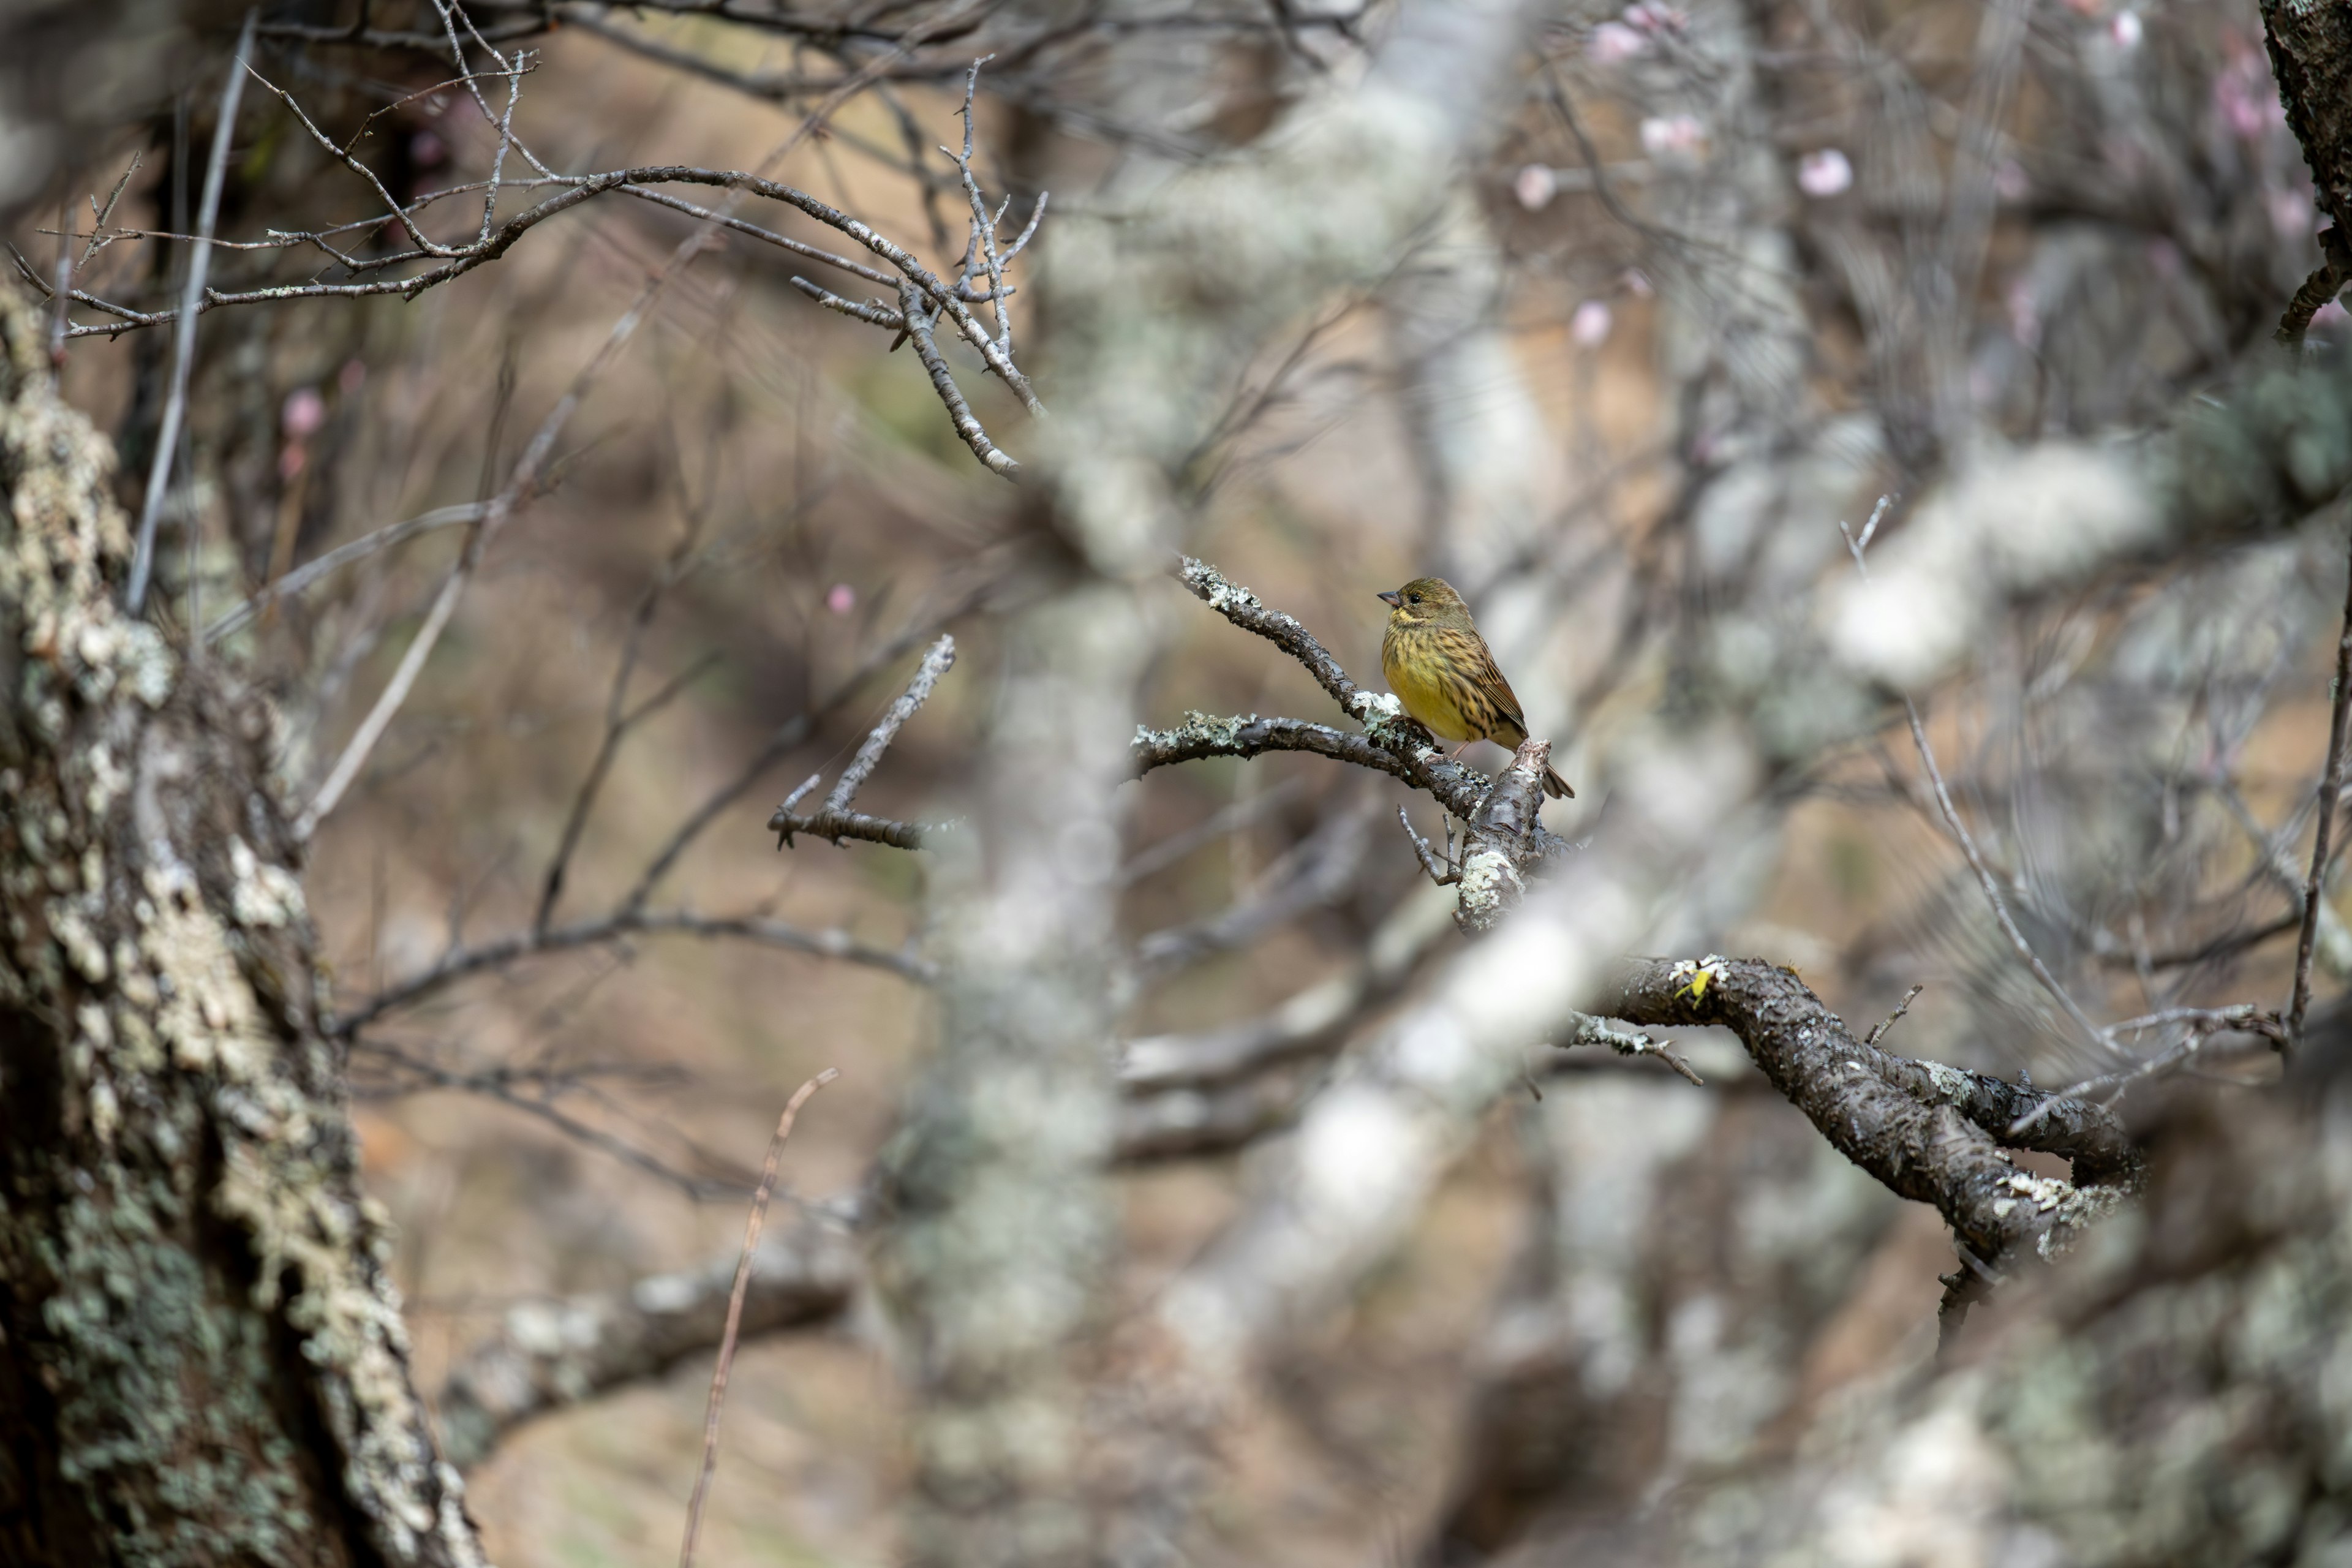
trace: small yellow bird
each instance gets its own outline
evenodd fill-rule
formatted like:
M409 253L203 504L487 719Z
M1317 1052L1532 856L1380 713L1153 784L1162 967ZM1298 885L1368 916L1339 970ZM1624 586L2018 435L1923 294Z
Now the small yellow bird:
M1457 591L1441 578L1423 577L1378 596L1391 606L1381 649L1385 679L1409 715L1442 740L1457 742L1456 755L1472 742L1488 738L1514 750L1528 738L1523 710ZM1555 770L1547 767L1543 782L1547 795L1573 799L1574 791Z

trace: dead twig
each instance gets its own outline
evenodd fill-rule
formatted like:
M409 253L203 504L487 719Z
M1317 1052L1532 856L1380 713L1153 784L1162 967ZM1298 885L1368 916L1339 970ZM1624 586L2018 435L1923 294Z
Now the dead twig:
M844 838L856 838L910 850L920 847L925 830L918 825L879 818L849 810L852 802L903 726L927 700L940 678L955 663L955 646L952 635L942 635L925 657L908 687L872 730L817 814L803 817L793 809L816 782L814 776L773 814L767 826L779 834L778 849L787 847L797 833L825 838L838 846Z
M720 1419L755 1255L768 1205L774 1189L782 1152L800 1110L814 1093L838 1077L837 1069L828 1068L801 1086L788 1101L772 1137L748 1216L745 1239L731 1289L707 1409L701 1465L690 1500L680 1555L680 1568L691 1568L709 1488L716 1465Z
M1924 990L1924 983L1914 984L1894 1011L1872 1029L1865 1038L1864 1044L1874 1047L1885 1037L1895 1024L1906 1016L1910 1005Z

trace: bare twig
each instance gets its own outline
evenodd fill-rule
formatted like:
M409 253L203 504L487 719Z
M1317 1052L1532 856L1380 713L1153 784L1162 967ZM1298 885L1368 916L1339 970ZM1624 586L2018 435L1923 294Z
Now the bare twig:
M1873 1027L1863 1043L1876 1047L1895 1024L1907 1015L1910 1005L1924 990L1924 983L1914 984L1889 1016Z
M647 279L634 300L542 422L508 480L470 531L465 550L449 574L391 681L349 742L319 792L293 826L297 836L307 839L344 795L406 697L492 540L537 486L558 438L596 377L615 360L670 283L709 244L712 224L697 227ZM761 170L775 165L853 90L846 87L819 105L761 162ZM745 198L749 184L766 184L755 174L740 185L735 179L723 214Z
M954 637L944 634L926 654L906 690L897 699L871 731L825 800L825 813L845 812L903 726L926 701L940 678L952 667L956 655Z
M1253 824L1271 813L1294 802L1306 791L1303 779L1292 778L1252 794L1219 809L1195 826L1171 835L1142 848L1119 867L1116 880L1118 886L1130 886L1168 868L1205 846Z
M566 1091L586 1091L589 1074L578 1069L520 1069L502 1066L471 1071L448 1068L417 1054L373 1037L352 1040L352 1056L389 1065L404 1078L382 1086L364 1081L353 1087L356 1099L384 1099L425 1089L476 1095L543 1122L567 1137L669 1184L694 1201L739 1195L745 1188L740 1178L721 1180L683 1169L656 1153L570 1113L558 1101Z
M1601 1018L1580 1013L1571 1014L1572 1029L1567 1037L1557 1043L1562 1048L1585 1045L1601 1045L1619 1055L1630 1058L1654 1056L1692 1085L1704 1088L1706 1084L1688 1060L1643 1032L1623 1030Z
M728 1310L707 1407L701 1465L692 1494L681 1549L680 1568L691 1568L705 1504L717 1458L720 1419L755 1255L767 1207L775 1184L782 1152L800 1110L815 1092L839 1076L836 1069L828 1068L803 1085L788 1101L772 1137L747 1221L745 1240L730 1296Z
M957 434L988 468L1009 480L1017 481L1022 471L1020 463L995 447L965 400L934 340L932 317L925 310L920 293L912 280L901 280L899 287L899 314L904 329L947 411Z
M918 617L888 642L873 651L856 669L822 700L778 727L764 744L730 780L712 792L673 832L622 902L624 910L641 908L680 857L725 809L750 789L773 764L806 740L816 725L840 707L876 672L896 661L924 639L969 612L989 594L993 583L985 580L970 587L934 616Z
M258 7L248 8L221 99L198 216L197 236L188 259L176 330L171 379L142 502L125 607L135 616L142 609L152 567L155 529L177 447L194 352L196 321L210 258L211 236L217 217L237 110L258 18Z
M1895 499L1890 494L1881 494L1858 538L1842 518L1837 525L1860 574L1866 581L1868 575L1865 552L1883 518Z
M2287 348L2300 348L2315 312L2336 299L2347 283L2352 283L2352 247L2338 226L2331 223L2319 236L2324 259L2294 295L2274 332L2274 340Z
M475 946L455 948L425 970L322 1022L321 1033L344 1038L389 1012L415 1005L468 976L507 967L528 957L620 942L635 935L669 933L733 937L881 969L925 984L934 977L930 964L916 956L866 945L841 928L810 931L752 916L700 916L686 910L662 911L625 909L598 919L538 931L525 931Z
M574 798L542 881L541 898L533 921L534 931L546 930L563 888L571 858L612 764L628 731L686 685L681 679L670 683L665 691L633 711L625 706L626 693L643 646L644 637L667 591L683 575L699 532L699 515L695 514L667 563L654 574L638 600L608 694L604 727L596 752Z
M2290 1051L2299 1045L2310 999L2311 978L2335 824L2345 779L2348 710L2352 710L2352 575L2347 575L2345 617L2339 638L2331 700L2330 739L2317 799L2315 846L2309 876L2305 882L2294 977L2282 1048Z
M242 629L272 605L299 595L341 567L366 558L422 533L481 521L488 503L469 502L444 507L383 527L288 572L215 620L204 633L206 641L214 641Z
M1446 842L1442 860L1433 849L1429 842L1413 828L1404 805L1401 803L1397 809L1398 821L1412 843L1421 865L1434 884L1442 887L1457 884L1461 878L1461 871L1454 857L1451 819L1444 824Z
M1990 903L1999 926L2010 945L2044 989L2081 1029L2092 1047L2107 1055L2124 1055L2106 1031L2092 1020L2035 952L2014 921L1995 877L1958 811L1937 765L1916 707L1906 695L1905 705L1911 732L1944 821L1956 838Z
M905 318L899 312L876 303L854 301L822 288L804 278L795 276L787 280L792 286L822 306L839 313L893 332L904 332L906 329Z

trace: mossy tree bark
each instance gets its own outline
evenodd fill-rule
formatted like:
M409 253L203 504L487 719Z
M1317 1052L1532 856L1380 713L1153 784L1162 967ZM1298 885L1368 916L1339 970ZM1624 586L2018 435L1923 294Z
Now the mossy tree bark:
M111 447L54 392L40 312L16 292L0 293L0 1560L24 1564L470 1564L481 1560L455 1473L438 1461L412 1386L383 1212L362 1196L337 1052L316 1028L324 1000L296 868L299 852L272 781L268 709L214 666L184 664L155 629L116 607L129 536L110 495Z

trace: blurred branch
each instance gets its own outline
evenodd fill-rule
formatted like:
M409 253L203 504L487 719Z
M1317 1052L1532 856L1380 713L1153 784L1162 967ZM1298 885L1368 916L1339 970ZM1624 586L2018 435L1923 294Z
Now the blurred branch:
M479 1464L509 1429L526 1419L600 1396L621 1384L659 1375L683 1360L710 1351L724 1335L739 1258L731 1253L692 1271L648 1276L624 1291L583 1295L510 1308L495 1332L466 1350L436 1402L443 1451L461 1469ZM745 1338L830 1321L847 1310L865 1272L858 1247L838 1226L806 1217L789 1229L768 1234L749 1256L738 1331Z
M216 640L242 629L269 606L301 593L339 568L368 557L417 535L457 525L478 522L486 513L488 503L471 502L442 507L383 527L323 554L268 584L207 626L204 634L207 641Z
M387 1100L425 1091L445 1091L481 1097L550 1125L560 1133L673 1186L692 1201L739 1195L746 1188L743 1180L716 1178L679 1167L656 1153L569 1112L558 1101L566 1095L590 1093L593 1079L619 1076L644 1083L661 1075L638 1066L616 1070L591 1066L521 1067L503 1064L470 1070L448 1068L417 1053L374 1038L355 1036L350 1042L351 1059L367 1061L395 1075L381 1082L369 1079L353 1083L352 1093L356 1100Z
M176 453L195 347L195 314L192 307L205 296L213 228L218 215L236 114L258 17L258 6L247 9L220 100L198 215L197 234L188 258L173 345L169 386L135 534L135 547L124 604L131 616L141 614L153 563L155 530ZM68 311L60 299L55 353L71 334Z
M2347 710L2352 710L2352 567L2348 567L2344 618L2337 647L2332 690L2329 742L2317 797L2315 844L2309 875L2302 890L2302 906L2294 975L2283 1046L2289 1049L2299 1044L2310 1000L2312 972L2323 910L2335 822L2339 813L2346 772Z
M840 927L811 931L753 916L704 917L685 910L657 911L628 907L604 917L569 926L517 932L498 941L453 950L426 970L324 1020L322 1032L333 1037L349 1038L364 1026L392 1012L415 1006L467 976L504 968L530 957L614 943L636 935L679 934L701 937L729 937L884 970L919 984L929 984L934 973L931 964L908 952L885 950L863 944Z
M2005 940L2045 991L2056 1000L2095 1048L2110 1055L2120 1053L2110 1034L2094 1021L2042 961L2017 926L1994 876L1955 805L1938 767L1916 705L1906 696L1905 707L1914 742L1933 789L1934 798L1945 823L1956 839L1988 900Z
M1246 947L1272 930L1307 910L1334 902L1356 882L1368 845L1377 801L1366 794L1330 811L1315 831L1266 869L1258 885L1270 890L1242 900L1210 916L1147 933L1136 945L1137 965L1146 973L1165 973L1216 953Z
M1155 1092L1228 1083L1321 1048L1402 990L1426 955L1448 931L1454 900L1434 889L1415 889L1382 921L1366 944L1362 957L1331 978L1300 991L1265 1015L1196 1033L1141 1037L1127 1042L1120 1049L1118 1074L1121 1089L1132 1099Z
M760 1182L750 1206L742 1250L730 1286L717 1360L707 1406L701 1464L689 1504L681 1552L680 1568L690 1568L717 1458L720 1419L743 1317L759 1241L776 1180L781 1156L800 1110L813 1095L839 1075L829 1067L802 1085L784 1107L768 1149Z
M639 595L608 692L603 732L596 752L574 797L542 880L542 889L532 928L542 932L549 925L565 882L569 864L608 772L629 730L659 710L709 665L701 659L635 710L625 707L626 693L639 658L645 636L668 590L685 574L700 530L701 512L690 508L688 525L676 547Z

